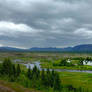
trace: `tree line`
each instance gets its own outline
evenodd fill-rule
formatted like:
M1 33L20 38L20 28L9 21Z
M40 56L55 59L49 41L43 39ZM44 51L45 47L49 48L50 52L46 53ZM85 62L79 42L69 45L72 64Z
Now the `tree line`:
M11 78L11 81L15 80L15 78L19 77L20 73L21 73L21 69L19 64L16 65L12 63L10 59L8 58L6 58L0 66L0 75L2 76L6 76Z
M51 72L48 68L46 72L43 68L41 72L40 73L39 69L37 69L36 65L33 69L32 71L30 67L29 68L27 72L27 77L31 80L35 80L33 79L38 80L39 80L39 81L42 85L46 87L50 87L54 89L55 90L61 90L61 81L59 77L59 74L53 70Z
M61 90L61 82L59 76L59 74L53 70L51 72L48 68L46 72L44 69L41 71L35 66L32 70L30 66L27 70L26 68L26 71L22 70L25 71L23 73L21 68L19 64L16 64L12 63L12 61L8 58L7 58L2 62L4 63L0 64L0 76L7 76L11 82L14 82L19 80L19 82L23 75L24 77L23 81L25 79L26 79L25 82L26 83L23 83L26 87L31 87L29 86L27 85L32 85L30 86L35 88L38 84L39 85L42 86L46 88L51 88L55 90ZM22 80L20 81L22 82Z

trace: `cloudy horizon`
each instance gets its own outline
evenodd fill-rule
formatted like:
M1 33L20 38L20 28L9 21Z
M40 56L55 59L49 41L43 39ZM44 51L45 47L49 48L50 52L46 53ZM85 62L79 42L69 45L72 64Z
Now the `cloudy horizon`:
M0 0L0 46L5 46L22 48L41 47L64 47L73 46L81 44L92 44L92 0Z

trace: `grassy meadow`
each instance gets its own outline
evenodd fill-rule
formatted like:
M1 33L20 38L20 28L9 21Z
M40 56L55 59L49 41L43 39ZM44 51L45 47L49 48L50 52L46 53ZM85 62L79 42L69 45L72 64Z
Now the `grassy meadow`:
M76 88L79 88L80 86L86 90L90 90L88 91L92 92L92 74L88 73L82 73L68 72L60 72L60 74L59 72L62 83L64 86L71 85Z

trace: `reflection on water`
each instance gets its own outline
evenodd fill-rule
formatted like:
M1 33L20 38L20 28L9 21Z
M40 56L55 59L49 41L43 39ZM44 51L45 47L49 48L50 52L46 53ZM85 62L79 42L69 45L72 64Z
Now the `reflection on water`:
M65 71L70 72L81 72L88 73L92 73L92 71L88 70L74 70L62 69L53 69L56 71L61 72ZM34 66L36 66L38 66L36 67L40 70L42 70L41 65L40 67L40 62L38 61L37 63L37 61L31 64L29 62L28 64L24 64L28 69L30 65L31 70L32 68L33 70ZM48 69L45 68L44 70L46 71ZM49 70L52 71L52 69Z
M37 66L38 69L41 70L40 62L36 62L32 63L24 64L28 69L30 67L32 69L35 67L33 66Z

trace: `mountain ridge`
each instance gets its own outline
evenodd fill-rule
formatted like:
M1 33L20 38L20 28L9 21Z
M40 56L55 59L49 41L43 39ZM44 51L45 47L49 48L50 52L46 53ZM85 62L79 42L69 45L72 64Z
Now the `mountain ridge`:
M40 48L36 47L34 48L30 48L30 51L55 51L68 52L92 52L92 44L80 44L82 45L77 45L73 47L59 48L55 48L57 47L53 48L54 47L47 48Z
M37 52L35 51L39 52L42 51L42 52L46 51L51 52L49 51L54 52L54 51L59 52L92 52L92 44L80 44L82 45L77 45L73 47L60 48L52 47L42 48L38 47L34 47L27 49L23 49L11 47L0 47L0 51L29 51L29 52L33 51Z

